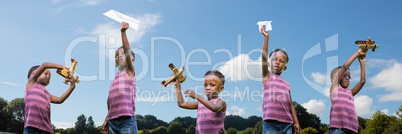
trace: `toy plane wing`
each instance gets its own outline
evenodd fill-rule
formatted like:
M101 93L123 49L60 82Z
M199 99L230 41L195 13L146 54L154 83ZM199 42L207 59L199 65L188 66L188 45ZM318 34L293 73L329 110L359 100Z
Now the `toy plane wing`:
M168 84L176 80L177 79L179 79L180 83L184 82L186 78L187 77L182 75L182 74L184 71L185 70L183 66L182 68L178 69L171 63L170 65L169 63L169 68L171 69L173 73L169 79L165 81L162 81L161 84L166 87Z
M355 45L356 43L360 49L364 49L366 52L368 49L372 49L373 53L376 49L378 49L379 46L376 44L375 45L375 41L370 38L367 39L369 40L359 40L355 41Z

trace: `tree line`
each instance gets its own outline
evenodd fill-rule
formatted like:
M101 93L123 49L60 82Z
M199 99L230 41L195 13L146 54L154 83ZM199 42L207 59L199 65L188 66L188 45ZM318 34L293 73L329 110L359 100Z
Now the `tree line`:
M137 121L137 125L139 132L145 134L178 134L176 133L194 134L195 132L196 118L190 117L177 117L170 122L166 122L157 118L153 115L142 115L136 114ZM369 119L358 117L359 125L359 133L373 133L377 134L402 133L402 104L397 111L395 116L389 116L382 112L378 111ZM10 132L21 133L23 132L24 118L24 98L17 98L9 102L0 97L0 132ZM241 132L245 134L258 134L262 133L262 117L253 115L246 118L235 115L226 115L224 122L226 133L231 134L236 134L237 132ZM308 113L306 109L296 102L293 102L303 134L320 134L328 132L328 124L322 123L319 117L314 114ZM101 134L101 130L102 126L95 126L92 116L87 117L83 114L78 116L74 127L65 129L57 128L53 125L54 134L72 134L76 133L85 134Z

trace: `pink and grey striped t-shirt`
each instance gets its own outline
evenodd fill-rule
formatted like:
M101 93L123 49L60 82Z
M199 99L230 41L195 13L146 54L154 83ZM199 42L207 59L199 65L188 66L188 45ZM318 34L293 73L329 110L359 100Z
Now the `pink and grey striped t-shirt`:
M223 110L225 111L214 112L209 109L204 105L202 103L198 102L197 118L196 129L196 134L219 134L224 132L224 120L226 112L226 109ZM220 98L216 98L208 101L213 102L215 105L219 99L220 101Z
M130 78L126 73L126 68L118 73L117 74L115 78L110 87L107 103L109 111L107 119L108 120L114 119L123 116L135 116L135 102L134 102L136 94L136 77Z
M343 128L351 130L357 133L359 125L358 122L356 111L355 112L354 98L351 91L347 88L342 88L340 85L337 90L330 94L331 103L330 118L330 123L329 127L332 128Z
M51 101L49 92L46 89L44 85L37 83L33 86L33 87L25 91L25 95L24 99L25 105L25 115L24 128L29 127L33 127L53 134L53 130L51 126L51 122L50 118L51 116L50 112L51 108L50 105L50 101Z
M271 73L270 76L269 80L265 83L263 83L263 103L262 107L263 113L263 120L274 120L285 123L293 123L292 113L291 108L292 103L290 97L290 84L283 79L280 75L278 75Z

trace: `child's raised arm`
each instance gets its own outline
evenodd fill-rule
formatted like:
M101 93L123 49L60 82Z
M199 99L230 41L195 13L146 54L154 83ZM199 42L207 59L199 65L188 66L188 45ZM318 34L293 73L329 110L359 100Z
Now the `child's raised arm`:
M191 109L197 109L198 107L198 103L196 102L184 102L182 95L181 89L181 85L179 79L178 81L177 77L174 83L174 84L176 88L177 103L180 108Z
M59 97L52 95L51 96L51 103L60 104L64 102L70 95L75 88L75 85L76 79L74 79L74 75L70 75L68 80L70 81L70 86L65 93L64 93Z
M268 70L269 63L268 60L268 48L269 36L268 32L265 31L265 24L260 30L261 32L264 37L264 41L262 49L262 53L261 57L262 61L262 72L263 82L265 82L265 80L268 80L270 74Z
M366 81L366 77L365 64L366 57L364 56L360 56L358 59L360 64L361 74L360 81L355 85L351 91L353 96L355 96L361 89L364 85Z
M365 56L366 54L363 49L360 49L350 57L343 65L338 71L337 76L335 76L335 80L333 81L330 89L330 93L334 92L337 88L338 90L338 85L342 79L343 76L355 59L361 56Z
M215 103L217 104L214 104L211 102L207 100L200 96L201 95L195 94L195 92L193 90L189 89L185 91L185 94L188 94L191 98L195 99L201 103L210 110L214 112L218 112L226 109L226 102L222 100L219 100Z
M124 52L126 58L126 62L127 70L125 71L130 71L126 73L131 77L131 75L134 75L135 69L134 71L134 66L132 62L134 62L131 59L131 51L132 53L126 34L126 30L128 29L129 25L130 24L123 21L122 24L121 32L122 40L122 41Z
M30 79L31 81L32 79L35 83L37 80L43 72L47 69L62 69L65 67L63 66L58 64L47 62L45 62L36 69L34 74Z
M32 87L37 81L37 80L43 72L47 69L60 69L67 68L62 65L48 62L45 62L36 69L35 72L28 81L27 87L26 87L27 89Z

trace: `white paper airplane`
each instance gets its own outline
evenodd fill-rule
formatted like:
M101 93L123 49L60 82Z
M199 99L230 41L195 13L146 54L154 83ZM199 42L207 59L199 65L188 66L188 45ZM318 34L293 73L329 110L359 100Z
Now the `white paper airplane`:
M268 31L272 30L271 22L273 21L260 21L256 24L259 26L259 30L258 28L259 32L261 28L264 24L266 26L265 29L265 31Z
M137 30L138 30L139 25L140 21L131 17L121 13L112 9L102 14L120 23L123 21L127 22L128 24L129 22L129 27L134 29Z

